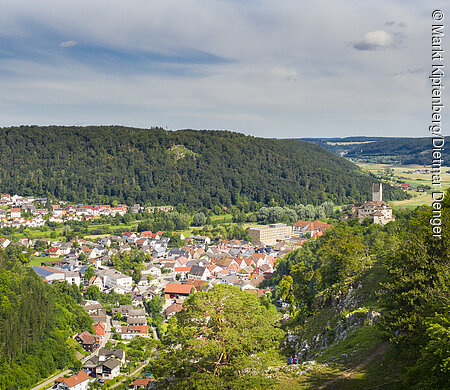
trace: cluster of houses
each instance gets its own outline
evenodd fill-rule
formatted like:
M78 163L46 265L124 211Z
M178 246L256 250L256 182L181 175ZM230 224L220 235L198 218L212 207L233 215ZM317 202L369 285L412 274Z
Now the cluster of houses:
M194 291L205 291L217 284L229 284L261 296L270 291L257 288L261 282L272 277L277 257L282 257L302 244L306 238L278 242L272 247L236 240L224 240L212 246L208 237L191 237L196 243L177 248L168 248L169 238L163 236L163 232L144 231L140 233L126 232L119 236L107 236L92 242L75 238L69 242L53 241L48 249L48 254L56 259L32 268L46 282L62 281L87 287L93 285L105 292L113 291L120 294L130 294L133 305L121 306L113 309L113 315L120 314L122 322L116 320L113 326L122 339L131 339L135 337L148 337L149 331L143 301L158 296L165 296L164 314L168 319L181 309L184 299ZM135 283L130 275L125 274L110 266L112 256L131 250L140 251L146 255L147 261L143 262L141 270L141 279ZM293 228L298 236L317 237L332 226L318 221L298 221ZM95 338L101 336L105 326L101 317L106 315L99 304L85 306L95 323L96 333ZM88 267L92 267L95 274L84 275ZM90 342L95 346L95 340L91 338ZM85 258L81 261L82 253ZM185 239L181 233L181 239Z
M86 371L80 371L68 377L60 377L56 380L56 384L53 388L57 390L88 390L89 386L89 382L93 380ZM133 381L129 386L129 390L149 390L151 387L151 378L148 377L144 378L140 378ZM101 357L108 359L103 365L99 365L96 367L101 367L101 371L105 367L109 373L109 366L113 366L113 364L109 363L106 363L112 360L104 355ZM114 354L121 350L107 350ZM111 369L111 374L117 370L117 366ZM103 375L103 370L100 375L105 376L108 374ZM111 358L116 360L116 358Z
M45 225L45 221L42 216L48 213L48 209L37 209L35 203L43 203L48 202L46 198L23 197L18 195L0 194L0 228L9 227L17 228L24 227L41 227ZM31 212L32 217L27 219L22 216L22 212Z
M144 208L138 204L129 207L125 204L120 204L116 206L106 205L70 205L62 201L51 205L51 209L45 208L38 208L38 204L47 204L48 198L23 197L18 195L0 194L0 228L7 227L12 227L16 228L25 227L40 227L45 225L47 219L49 222L62 223L66 221L74 220L81 221L104 217L120 215L123 216L128 212L135 213L140 213ZM159 206L157 207L148 207L146 211L153 213L157 210L164 212L168 212L173 210L173 206ZM25 212L31 212L32 218L26 219L21 215ZM44 219L43 217L49 214L48 218Z
M56 383L53 388L57 390L87 390L90 381L94 378L102 382L113 379L120 375L120 369L125 363L125 353L123 349L109 349L103 348L98 350L98 355L93 355L84 362L82 371L77 372L69 377L60 377L56 379Z
M404 190L411 191L422 192L426 192L424 188L422 187L416 187L407 183L400 183L402 184L398 184L397 187Z

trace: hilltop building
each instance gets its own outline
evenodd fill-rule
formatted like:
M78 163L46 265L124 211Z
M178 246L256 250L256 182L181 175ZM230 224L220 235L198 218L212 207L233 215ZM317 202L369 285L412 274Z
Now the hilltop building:
M372 223L384 225L391 221L395 219L392 213L392 209L387 203L382 200L382 183L374 183L372 190L372 201L365 202L362 206L353 206L353 217L358 217L361 223L366 217L370 219Z

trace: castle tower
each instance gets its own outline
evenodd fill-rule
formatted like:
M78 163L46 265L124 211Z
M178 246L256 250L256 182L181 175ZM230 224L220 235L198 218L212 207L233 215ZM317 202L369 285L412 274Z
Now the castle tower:
M373 184L372 193L372 201L376 202L378 201L382 201L382 183L375 183Z

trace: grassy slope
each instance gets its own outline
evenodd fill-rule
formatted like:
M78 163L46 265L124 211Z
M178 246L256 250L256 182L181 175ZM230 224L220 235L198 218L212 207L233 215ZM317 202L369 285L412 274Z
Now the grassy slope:
M302 389L403 389L400 379L398 360L393 347L382 339L381 330L375 325L369 325L366 320L363 326L348 327L348 337L336 343L331 343L327 349L313 351L299 366L282 366L277 375L278 381L276 389L280 390L289 388L293 390ZM351 284L355 287L361 282L361 286L354 294L355 304L342 310L330 305L325 306L309 319L306 325L302 328L293 325L289 326L290 330L299 335L301 340L307 340L310 345L314 336L323 333L327 326L331 329L324 336L333 334L339 321L348 313L357 312L364 318L367 310L380 311L376 293L379 289L379 284L386 276L380 264L375 264L371 269L367 270L363 276Z

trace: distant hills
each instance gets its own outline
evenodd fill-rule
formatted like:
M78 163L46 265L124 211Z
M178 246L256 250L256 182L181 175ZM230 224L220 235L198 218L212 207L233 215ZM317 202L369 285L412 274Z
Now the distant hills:
M366 162L396 164L409 164L430 165L432 160L432 141L430 137L424 138L395 138L373 137L347 137L345 138L304 138L303 141L310 142L321 146L330 151L339 155L344 156L358 162ZM443 157L447 166L450 165L450 153L444 146ZM450 137L445 137L445 142L450 144Z
M184 205L190 208L206 207L211 208L218 204L228 206L244 201L251 201L264 204L276 201L279 205L301 203L318 204L327 200L337 203L366 200L370 197L373 178L364 173L354 164L316 145L299 140L281 140L257 138L227 131L195 131L191 130L169 131L160 128L142 129L115 126L61 127L20 126L0 129L0 188L2 193L16 193L25 195L52 196L74 202L108 203L116 200L130 204L135 202L156 205ZM385 188L385 199L401 198L405 196L399 189Z

